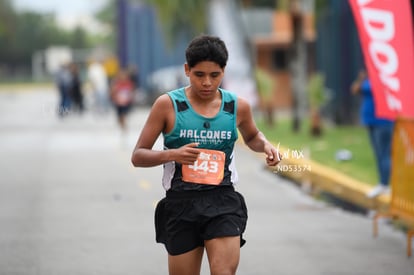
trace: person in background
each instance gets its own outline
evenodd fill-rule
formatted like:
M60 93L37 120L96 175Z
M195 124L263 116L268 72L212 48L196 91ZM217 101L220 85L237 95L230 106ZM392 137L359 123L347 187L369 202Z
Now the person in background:
M372 92L371 82L368 78L366 71L362 69L357 78L352 84L351 91L354 95L359 94L362 98L360 113L362 124L367 128L375 159L378 173L379 173L379 182L367 195L370 199L382 194L390 192L389 184L391 169L391 155L392 137L394 125L393 121L387 119L377 118L375 110L375 104Z
M128 68L128 72L130 80L131 80L134 86L134 91L135 101L138 103L143 103L145 100L145 96L141 90L140 87L139 71L138 67L135 64L131 64Z
M130 79L128 71L122 68L114 78L111 84L111 90L110 94L111 96L111 100L114 105L116 109L117 119L119 126L124 133L127 129L126 117L132 105L134 98L134 91L135 85Z
M102 65L104 69L107 78L107 82L109 83L112 83L112 81L116 76L121 69L119 64L118 59L115 55L111 55L109 56L108 56L103 60Z
M60 67L56 74L55 79L57 90L58 88L59 96L58 115L61 119L62 118L68 115L70 110L71 104L70 90L71 88L71 74L69 70L69 63L65 63L60 66Z
M109 91L108 78L104 66L99 61L94 60L88 65L87 77L92 89L92 91L95 101L95 108L97 112L101 114L109 112Z
M234 148L239 132L248 147L253 151L264 153L267 165L274 166L280 162L280 154L258 129L255 124L249 103L234 93L220 88L228 58L228 53L224 42L216 36L201 35L193 39L188 46L185 53L186 59L184 70L190 84L159 96L154 103L133 151L131 161L135 167L150 167L162 165L164 173L162 182L167 196L158 203L155 212L156 241L164 244L168 254L169 275L196 275L200 273L204 250L206 251L211 274L236 274L240 256L240 247L246 242L242 237L247 221L247 209L243 196L233 188L239 178L235 167ZM161 133L164 138L164 150L156 150L152 148Z
M128 68L128 73L129 77L133 84L134 85L134 89L138 89L140 85L139 80L139 73L138 69L136 65L131 64Z
M82 83L79 73L79 69L76 63L71 63L70 65L71 81L70 89L70 93L72 104L71 109L78 112L82 114L84 110L83 94Z

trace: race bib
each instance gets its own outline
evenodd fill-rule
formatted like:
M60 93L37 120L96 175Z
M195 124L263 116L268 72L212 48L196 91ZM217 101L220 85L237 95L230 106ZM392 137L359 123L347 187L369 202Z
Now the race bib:
M116 103L122 106L123 105L128 105L131 100L132 96L132 92L130 90L126 89L119 90L116 96Z
M200 149L200 153L196 161L191 165L182 165L182 179L187 182L203 184L218 185L222 182L224 174L225 153L221 151L204 149Z

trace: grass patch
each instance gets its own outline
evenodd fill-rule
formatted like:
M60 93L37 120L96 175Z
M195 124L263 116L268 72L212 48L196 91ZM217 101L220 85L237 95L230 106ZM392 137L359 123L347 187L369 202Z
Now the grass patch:
M367 130L361 126L330 126L324 125L323 134L319 137L312 137L309 132L309 125L308 121L304 121L300 131L295 134L291 129L291 124L290 120L284 119L279 119L273 127L267 126L265 122L259 119L257 122L258 127L266 136L273 143L287 149L301 151L308 151L311 159L319 163L339 171L356 179L371 185L375 185L378 181L378 179L373 152L370 144ZM342 149L349 150L352 154L352 158L347 161L337 161L335 156L337 152Z
M22 82L15 82L17 83L11 82L6 83L4 82L0 82L0 92L9 92L30 91L36 89L55 88L55 84L52 82L26 82L28 83Z

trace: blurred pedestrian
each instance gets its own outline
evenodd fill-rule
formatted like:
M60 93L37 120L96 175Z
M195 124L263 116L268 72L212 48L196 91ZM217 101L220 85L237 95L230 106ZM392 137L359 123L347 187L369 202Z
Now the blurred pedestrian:
M185 74L189 79L190 85L176 89L160 96L155 101L132 154L132 162L135 167L149 167L163 165L164 173L162 182L167 196L158 203L155 213L156 241L164 244L168 253L169 275L193 274L200 274L203 255L206 249L211 274L235 274L239 263L240 247L246 242L242 237L247 221L247 209L243 196L233 188L238 178L234 160L234 148L238 135L238 130L249 148L254 151L265 153L266 161L269 166L275 166L281 160L277 150L256 127L249 103L232 92L220 88L228 58L227 48L221 38L203 35L192 40L186 50ZM152 149L160 134L164 136L164 150L160 151Z
M128 72L130 80L132 81L134 88L134 97L136 102L139 103L144 103L145 99L145 95L144 94L140 88L140 78L139 71L138 67L134 64L131 64L128 68Z
M378 118L376 114L374 98L373 97L371 83L365 70L360 71L356 80L352 83L351 90L353 94L360 94L362 98L360 113L362 124L367 128L376 163L377 170L379 174L379 183L366 195L370 198L373 198L381 194L390 192L389 184L391 169L391 152L393 128L394 124L392 120Z
M101 114L108 112L110 107L109 102L109 89L108 78L104 66L99 62L94 60L88 65L87 77L91 87L94 98L94 103L96 111Z
M111 83L112 81L118 73L120 69L120 65L116 56L114 55L109 55L111 56L107 56L101 63L105 71L108 83Z
M70 90L71 102L72 102L71 106L71 110L79 113L82 114L84 110L83 94L82 83L79 72L79 69L76 63L71 63L70 67L71 79Z
M139 88L140 85L139 80L139 72L137 66L133 64L132 64L128 67L127 71L130 79L134 86L134 90L135 89Z
M69 63L62 63L55 76L56 87L57 87L59 93L58 116L62 118L68 115L70 110L71 104L70 92L71 86L71 74L69 70Z
M128 71L122 68L114 78L111 84L111 99L116 109L117 119L119 125L121 129L125 132L127 129L126 118L129 111L132 105L134 98L134 88L135 88L134 84L131 80Z

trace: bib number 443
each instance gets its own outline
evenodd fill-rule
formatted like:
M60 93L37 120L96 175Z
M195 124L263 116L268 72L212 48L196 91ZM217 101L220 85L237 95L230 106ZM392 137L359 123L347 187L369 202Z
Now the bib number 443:
M210 161L206 160L200 161L196 160L194 163L194 165L189 165L189 168L193 170L194 171L202 171L212 173L216 173L218 170L218 166L219 166L218 162L214 161Z
M216 185L220 184L223 179L224 171L225 157L225 153L221 151L202 149L200 149L200 153L197 160L191 165L183 165L182 170L183 180L187 182L192 183L207 184Z

